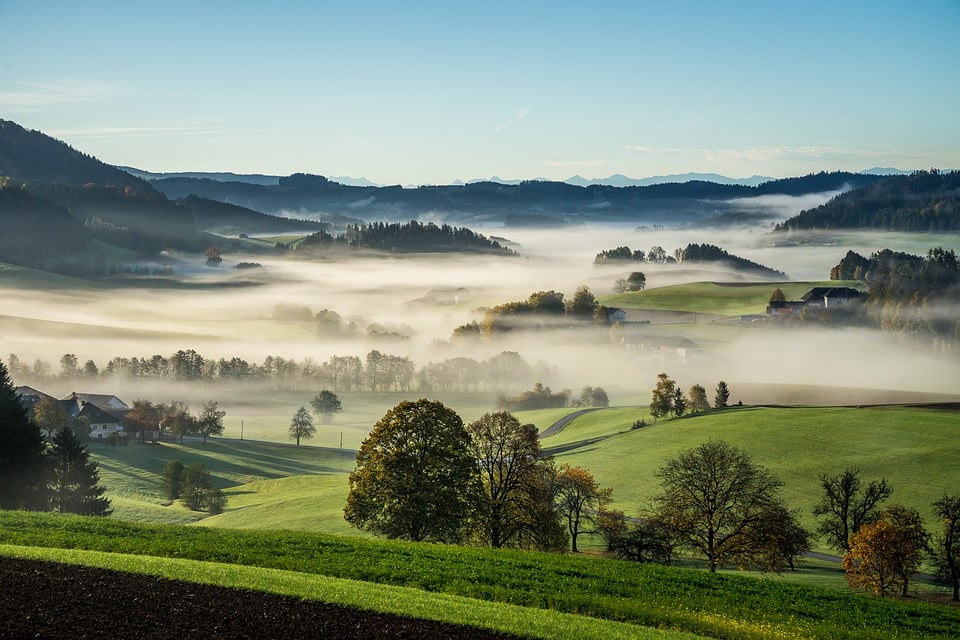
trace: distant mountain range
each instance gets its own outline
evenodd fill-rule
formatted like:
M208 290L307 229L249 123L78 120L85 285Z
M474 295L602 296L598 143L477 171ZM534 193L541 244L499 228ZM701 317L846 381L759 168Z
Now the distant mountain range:
M128 167L112 167L38 131L30 131L13 122L0 119L0 220L15 233L0 244L0 261L48 260L74 253L81 244L89 255L90 239L143 254L155 254L163 249L199 252L230 237L235 246L245 246L246 235L296 232L343 231L348 224L433 220L453 223L545 228L599 222L678 226L742 215L746 199L762 196L852 191L879 184L857 207L890 207L898 188L880 186L906 177L831 171L772 181L758 176L736 180L715 174L679 174L635 180L616 175L603 180L570 179L584 184L529 179L513 183L491 180L462 184L415 187L377 186L364 179L331 178L301 173L285 176L215 172L152 173ZM818 211L815 226L831 226L830 217L843 214L838 205ZM940 185L932 205L938 212L956 202ZM884 228L887 218L861 216L863 227ZM913 196L922 193L929 181L916 179L910 183ZM939 217L929 229L957 228ZM871 172L904 173L891 168L874 168Z
M578 175L567 179L566 183L579 186L602 185L619 187L638 186L647 186L668 183L685 183L693 181L700 181L726 185L739 185L755 187L766 182L774 181L771 177L755 175L748 178L732 178L714 173L686 173L654 176L638 179L628 177L621 174L615 174L606 178L594 179L586 179Z

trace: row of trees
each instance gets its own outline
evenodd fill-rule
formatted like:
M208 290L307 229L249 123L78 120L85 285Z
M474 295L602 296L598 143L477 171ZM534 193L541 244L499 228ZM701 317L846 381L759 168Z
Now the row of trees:
M953 311L960 298L960 261L954 251L938 247L929 250L924 257L886 249L873 253L868 259L850 250L830 272L831 279L852 279L864 281L870 288L865 303L868 314L859 316L859 320L889 332L925 336L947 351L955 351L960 345L960 322Z
M258 365L238 357L209 359L191 349L177 351L169 357L155 355L148 358L134 357L114 357L102 369L91 359L81 365L75 354L64 354L60 360L60 373L55 375L49 363L37 358L31 366L12 353L8 359L10 374L20 382L37 384L52 380L139 379L168 380L180 382L273 382L285 388L328 388L334 391L454 391L463 392L484 389L500 389L520 383L528 383L533 376L546 377L551 373L546 367L533 367L516 352L504 351L486 360L458 357L429 363L418 370L410 358L371 350L363 357L334 355L322 363L309 358L298 360L269 355Z
M692 385L686 395L680 386L665 373L660 373L655 387L652 391L652 399L650 405L651 414L656 418L672 415L676 417L680 417L688 413L698 413L709 410L710 406L705 388L698 384ZM714 397L713 408L720 409L727 407L729 402L730 392L726 382L721 380L717 385Z
M601 488L586 469L564 465L558 469L540 447L536 426L522 424L508 412L489 413L465 426L457 414L439 402L424 400L401 402L379 420L358 451L356 466L349 478L350 489L343 515L355 527L386 537L419 541L470 542L492 546L561 550L570 544L575 552L579 535L596 529L611 498L611 490Z
M684 249L676 248L672 255L668 255L662 247L654 245L646 254L641 250L632 250L626 246L621 246L614 249L604 250L597 254L593 264L640 263L663 264L670 263L697 262L719 262L727 264L741 270L768 277L786 278L786 274L749 260L729 253L716 245L708 244L689 243Z
M108 499L103 496L105 489L99 485L99 473L97 464L89 459L89 452L73 429L65 426L55 432L49 444L44 438L40 428L28 415L17 395L5 365L0 362L0 441L3 445L0 449L0 509L50 510L65 513L105 516L111 513Z
M514 251L493 240L464 227L452 227L446 224L424 223L414 220L407 223L373 222L360 225L348 225L345 232L335 236L325 231L318 232L306 237L296 245L295 252L299 255L307 255L337 247L363 248L397 252L453 252L488 253L516 255Z

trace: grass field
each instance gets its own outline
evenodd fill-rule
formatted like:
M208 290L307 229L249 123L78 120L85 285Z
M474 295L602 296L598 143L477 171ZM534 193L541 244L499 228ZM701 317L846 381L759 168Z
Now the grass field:
M379 608L392 599L396 586L421 592L400 591L396 597L419 597L425 611L474 624L497 624L493 603L511 605L504 618L510 631L529 637L571 637L571 630L557 620L542 626L522 623L526 615L576 614L578 625L614 621L633 626L604 628L609 637L652 637L650 627L723 638L953 638L960 621L960 609L863 595L782 582L570 555L473 548L288 532L221 530L198 527L148 526L103 519L0 511L0 535L6 544L0 553L54 557L61 561L108 563L117 568L266 590L304 588L304 581L317 589L296 592L302 596ZM110 554L42 551L41 548L83 550ZM145 556L180 559L173 563L145 560ZM243 571L234 564L274 571ZM604 637L595 630L575 637ZM388 597L373 593L389 584Z
M650 506L658 487L654 473L666 460L709 439L722 439L742 448L784 481L784 497L809 529L817 525L811 511L819 496L818 475L836 475L848 467L859 468L863 479L886 477L895 491L890 501L918 508L930 527L934 520L930 504L944 494L958 491L955 462L960 456L960 412L904 407L742 407L653 423L645 407L604 409L580 416L559 433L542 441L544 448L554 454L556 462L587 467L602 485L614 488L614 506L633 516ZM209 469L229 499L226 513L200 521L208 526L250 528L282 528L356 534L341 518L347 492L346 475L355 467L355 452L349 449L213 438L205 444L197 441L111 448L95 445L93 450L118 518L144 522L190 523L200 520L200 516L163 500L158 480L165 461L177 458L187 464L199 461ZM517 413L521 421L547 426L570 409ZM629 429L637 418L644 418L649 426L635 430Z
M289 443L288 428L293 415L301 405L309 409L315 393L283 391L269 394L269 402L264 402L264 394L229 392L219 398L220 408L227 411L224 421L225 437L240 438L242 426L244 439ZM328 425L316 422L317 435L305 443L317 446L339 448L342 442L344 448L356 450L377 421L400 401L415 399L416 394L400 393L343 392L337 394L343 405L343 413L337 414ZM430 399L440 401L457 412L466 423L488 412L496 411L496 393L437 393L430 395Z
M809 529L816 525L811 511L820 494L818 475L836 475L848 467L859 468L863 479L886 477L894 489L890 502L916 507L930 524L932 520L931 503L945 494L959 491L956 460L960 458L960 412L902 407L798 407L794 408L744 407L663 421L644 428L611 436L604 441L566 450L556 455L556 460L589 468L601 485L613 487L617 507L630 514L650 506L657 489L656 470L681 451L711 439L722 439L747 451L756 462L769 468L784 481L784 495L790 507L800 510L801 519ZM630 419L618 410L594 412L578 418L557 436L557 443L567 443L599 435L607 424L614 433ZM543 441L545 447L554 446L552 437Z
M635 292L602 296L598 299L604 306L631 309L645 309L708 313L734 316L753 314L763 314L771 296L779 286L788 300L797 300L811 288L821 286L837 287L842 286L858 287L863 285L855 281L812 281L806 282L759 283L754 284L699 282L662 287Z

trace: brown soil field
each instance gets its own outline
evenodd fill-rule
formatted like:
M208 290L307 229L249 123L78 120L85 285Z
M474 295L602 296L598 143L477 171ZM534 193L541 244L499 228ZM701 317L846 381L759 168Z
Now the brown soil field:
M289 597L162 579L140 575L79 566L10 558L0 558L0 638L34 638L80 640L129 638L166 640L172 638L267 639L321 638L330 640L409 639L508 640L515 637L468 627L369 612Z

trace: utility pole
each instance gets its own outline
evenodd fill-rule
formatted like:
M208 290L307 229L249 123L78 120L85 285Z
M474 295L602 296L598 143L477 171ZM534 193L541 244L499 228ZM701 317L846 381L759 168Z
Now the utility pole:
M244 422L245 421L241 420L241 430L240 439L242 442L243 438L243 432Z

